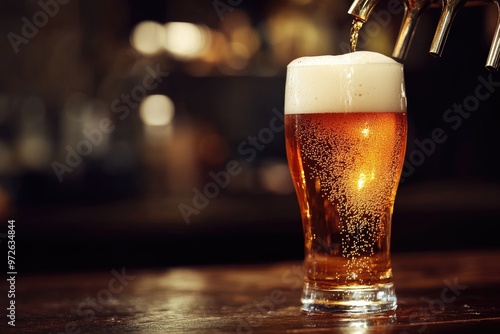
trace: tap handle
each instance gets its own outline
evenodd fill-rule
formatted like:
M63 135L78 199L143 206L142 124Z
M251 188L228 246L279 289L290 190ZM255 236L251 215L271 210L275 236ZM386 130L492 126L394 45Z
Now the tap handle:
M457 13L465 4L468 0L442 0L442 11L430 50L430 54L439 57L442 55L447 38L453 21Z
M497 6L499 14L496 29L491 46L488 57L486 63L486 69L493 71L498 71L500 64L500 5L498 0L494 0Z

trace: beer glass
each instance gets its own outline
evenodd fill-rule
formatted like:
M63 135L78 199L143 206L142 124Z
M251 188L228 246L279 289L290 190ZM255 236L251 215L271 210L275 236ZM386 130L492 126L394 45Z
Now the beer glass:
M303 57L293 61L287 66L285 100L285 127L287 158L300 208L305 242L305 255L304 264L305 278L302 297L302 310L309 312L349 313L375 313L396 310L397 301L393 284L390 251L391 221L396 192L404 161L407 131L406 99L404 84L403 66L390 58L375 52L361 51L338 56Z

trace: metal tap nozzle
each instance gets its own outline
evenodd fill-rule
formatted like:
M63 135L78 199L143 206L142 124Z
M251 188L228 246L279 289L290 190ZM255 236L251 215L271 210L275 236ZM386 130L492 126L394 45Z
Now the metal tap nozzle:
M393 57L400 59L405 59L410 46L411 40L414 34L417 23L420 15L422 11L428 7L434 0L404 0L405 12L401 27L398 36L393 52Z
M430 50L430 54L439 57L442 55L447 38L453 21L457 13L465 4L468 0L442 0L442 11L434 37L431 46Z
M364 22L366 22L371 12L375 6L377 4L378 0L354 0L351 6L348 11L348 13L354 16L358 19Z
M486 63L486 68L491 71L498 71L500 64L500 5L498 0L494 0L497 6L498 12L499 13L498 18L496 29L490 49Z
M392 54L394 58L405 59L420 15L427 7L442 7L442 11L429 52L432 55L439 57L442 55L446 41L454 19L459 10L464 6L484 3L493 2L497 5L498 13L498 20L496 29L486 63L486 69L493 71L499 70L500 66L500 0L482 0L478 1L472 0L399 0L404 3L405 9L405 13L398 37ZM356 21L366 22L379 0L354 0L348 11L348 13L354 16Z

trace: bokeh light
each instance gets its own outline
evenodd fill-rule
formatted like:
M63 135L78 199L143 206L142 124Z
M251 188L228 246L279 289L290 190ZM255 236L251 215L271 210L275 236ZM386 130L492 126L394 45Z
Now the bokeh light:
M45 138L41 136L35 135L27 135L20 138L17 147L18 154L18 158L23 165L31 169L39 169L43 168L49 164L52 153L52 147L50 142Z
M172 56L181 60L187 60L201 57L207 49L210 43L210 32L208 28L191 23L185 22L170 22L165 25L165 32L164 47Z
M290 194L294 191L293 184L291 179L289 170L288 165L285 161L279 161L269 160L264 163L259 170L259 176L260 182L264 190L273 193L283 195Z
M157 94L146 97L140 104L140 116L142 120L145 125L154 126L164 126L170 124L173 118L175 110L174 104L170 98L164 95Z
M166 32L165 27L159 23L152 21L143 21L136 25L132 32L130 40L131 44L136 50L145 55L152 55L157 54L164 51L163 44L166 37Z

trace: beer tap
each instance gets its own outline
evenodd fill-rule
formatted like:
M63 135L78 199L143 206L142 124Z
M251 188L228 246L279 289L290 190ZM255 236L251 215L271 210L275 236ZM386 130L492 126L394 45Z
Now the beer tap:
M493 2L496 4L499 13L496 29L485 66L489 71L497 71L500 66L500 0L401 0L405 8L405 12L401 27L393 52L393 57L400 59L405 59L420 15L427 7L442 7L442 11L434 37L430 47L429 54L439 57L443 54L444 47L454 19L458 11L463 7L470 4ZM367 21L378 0L354 0L348 12L358 20L363 22Z
M430 49L430 54L439 57L442 55L444 49L444 45L448 36L453 21L455 17L458 12L465 4L469 0L442 0L442 12L438 24Z
M491 47L488 56L486 64L486 68L491 71L495 71L499 69L500 65L500 4L498 0L494 0L497 7L498 13L497 24Z
M433 0L403 0L404 2L405 11L404 16L401 27L393 52L392 56L399 59L405 59L407 55L408 50L416 28L418 20L422 12L431 4Z

